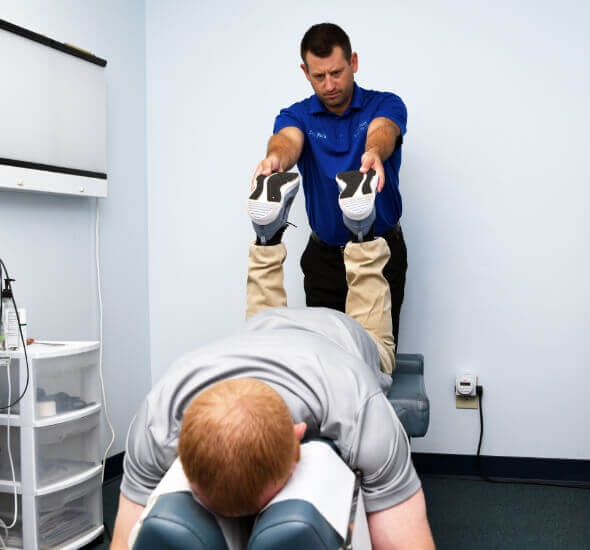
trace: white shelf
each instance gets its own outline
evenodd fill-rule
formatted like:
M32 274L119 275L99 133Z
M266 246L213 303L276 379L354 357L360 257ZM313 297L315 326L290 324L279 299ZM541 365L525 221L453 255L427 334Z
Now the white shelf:
M12 480L0 479L0 492L3 493L10 493L14 492ZM19 495L21 492L21 486L20 482L16 482L16 491Z
M42 420L38 420L34 422L33 427L37 428L51 426L80 419L89 416L93 414L101 409L101 403L96 403L81 409L48 417ZM10 427L20 427L20 415L10 414ZM0 414L0 426L4 426L8 425L8 414Z
M36 420L33 425L35 427L44 427L51 426L80 419L91 415L101 409L101 405L99 402L81 409L48 417L42 420Z
M0 189L23 191L30 191L55 194L63 194L84 197L99 197L103 198L107 196L107 180L105 179L55 172L5 165L0 165Z
M20 415L16 414L11 414L10 417L10 425L11 427L16 426L16 427L20 426ZM8 415L6 414L0 414L0 426L4 426L8 425Z
M103 533L104 528L102 525L89 532L72 542L60 547L60 550L76 550L84 546L95 539Z
M51 484L41 488L36 491L36 496L42 496L46 495L76 486L90 479L100 473L102 469L102 465L99 465L82 473L59 482Z
M64 356L69 356L99 349L99 342L95 341L42 341L48 343L34 343L27 347L27 355L29 359L39 359L52 358ZM7 352L12 358L24 358L24 352L21 350Z

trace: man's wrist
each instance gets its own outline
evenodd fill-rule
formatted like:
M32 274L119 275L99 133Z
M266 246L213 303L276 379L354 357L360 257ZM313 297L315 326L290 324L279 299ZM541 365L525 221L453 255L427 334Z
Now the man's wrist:
M383 155L381 149L377 146L366 147L364 155L374 155L379 158L379 160L383 161Z

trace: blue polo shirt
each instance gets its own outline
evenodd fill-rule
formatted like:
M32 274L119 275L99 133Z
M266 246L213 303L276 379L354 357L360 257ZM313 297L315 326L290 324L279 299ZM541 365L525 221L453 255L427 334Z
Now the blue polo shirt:
M305 136L303 150L297 165L302 178L307 213L311 227L325 243L343 246L349 239L349 233L343 224L341 211L338 205L339 190L335 178L337 172L359 169L364 151L368 126L375 117L387 117L397 124L403 136L406 132L407 110L401 98L392 93L362 89L355 83L351 104L343 114L337 115L327 110L315 94L304 100L281 110L275 121L274 134L286 127L293 126L299 128ZM401 217L402 207L398 176L401 163L401 147L398 147L384 163L385 185L381 193L377 193L375 234L380 235L393 227Z

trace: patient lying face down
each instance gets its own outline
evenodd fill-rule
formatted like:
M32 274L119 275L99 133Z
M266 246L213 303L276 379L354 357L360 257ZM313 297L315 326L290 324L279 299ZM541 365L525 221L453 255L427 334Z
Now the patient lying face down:
M178 452L184 471L194 493L202 503L217 514L228 517L236 517L256 514L279 493L290 477L299 459L300 450L299 445L305 431L305 423L294 424L288 407L278 393L265 383L254 379L244 378L227 380L215 384L197 396L185 411L179 439Z
M278 194L278 232L272 235L252 218L257 240L249 249L247 292L247 322L239 332L180 357L150 391L132 422L128 433L121 490L112 548L127 548L129 535L155 489L178 456L194 494L207 508L223 517L249 516L261 510L286 484L299 461L299 443L307 429L311 436L332 440L348 469L361 471L361 490L374 550L433 549L420 481L412 465L410 445L402 426L385 395L392 382L390 374L395 363L389 285L382 272L390 259L388 244L383 238L363 240L348 243L342 252L348 284L346 314L324 308L288 308L283 283L283 263L286 258L286 246L280 241L299 179L276 174L264 179L265 191L251 196L250 202ZM366 213L367 238L374 211L372 200Z

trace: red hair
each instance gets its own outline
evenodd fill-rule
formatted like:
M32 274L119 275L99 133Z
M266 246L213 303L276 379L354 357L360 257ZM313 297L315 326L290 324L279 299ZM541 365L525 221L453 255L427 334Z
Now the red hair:
M299 443L294 433L294 424L288 407L278 393L265 383L254 379L243 378L226 380L215 384L198 395L185 411L179 438L178 452L186 477L206 498L208 506L217 513L229 517L248 515L257 513L262 493L272 484L285 483L299 455Z

